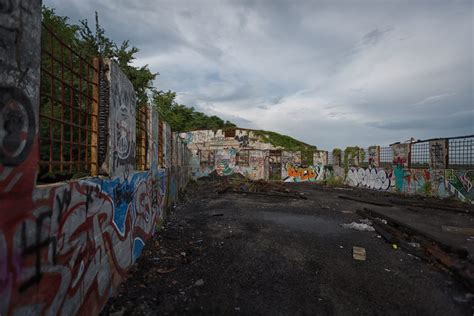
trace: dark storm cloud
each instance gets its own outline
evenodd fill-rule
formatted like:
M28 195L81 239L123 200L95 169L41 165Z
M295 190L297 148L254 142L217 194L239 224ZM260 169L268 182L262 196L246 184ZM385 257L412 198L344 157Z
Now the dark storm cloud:
M99 11L101 22L116 43L128 39L141 49L137 61L138 65L149 64L152 70L161 73L155 83L159 89L178 91L179 101L211 114L216 114L246 127L263 128L285 133L325 148L355 144L364 146L376 143L386 144L412 137L418 138L458 134L472 134L474 125L473 74L473 1L303 1L219 1L215 0L193 1L136 1L48 0L44 3L57 8L58 13L70 16L73 21L86 18L93 22L94 10Z

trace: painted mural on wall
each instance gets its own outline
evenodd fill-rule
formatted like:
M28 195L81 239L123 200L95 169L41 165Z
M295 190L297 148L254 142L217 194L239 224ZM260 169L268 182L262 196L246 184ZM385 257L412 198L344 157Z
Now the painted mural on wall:
M2 1L0 5L0 199L3 194L21 194L32 190L36 176L38 143L36 136L38 132L37 108L35 105L39 103L40 54L31 54L40 50L41 17L40 13L41 7L41 1L16 0L18 1Z
M286 172L287 176L282 180L285 182L311 182L320 181L324 180L325 170L324 166L319 165L303 167L290 162L286 164Z
M430 168L435 169L442 169L446 168L447 164L448 150L448 144L447 140L443 139L439 140L434 140L429 142L430 158Z
M368 163L370 167L375 168L379 167L380 165L380 146L370 146L368 149Z
M410 156L410 144L408 143L403 143L401 144L397 144L391 145L393 152L393 165L405 168L408 167L409 160Z
M108 60L109 70L110 94L109 127L109 148L108 153L109 157L108 162L108 173L112 176L125 174L134 169L136 150L136 101L135 92L133 86L124 73L120 70L118 65L114 61Z
M41 1L0 1L0 41L3 45L0 49L0 108L0 315L41 314L53 315L98 314L103 306L125 275L128 268L137 260L147 239L153 235L156 226L162 219L164 208L174 200L167 200L169 169L158 169L157 163L158 157L158 116L152 115L149 135L151 170L135 173L135 96L130 82L114 63L110 64L110 112L108 131L110 141L107 145L109 171L116 176L83 179L47 185L36 186L35 180L38 167L38 127L40 55ZM184 187L188 181L189 170L188 166L180 165L173 170L175 192ZM173 150L185 150L179 143Z
M474 176L474 170L461 170L447 169L445 172L445 177L447 190L462 201L474 203L474 192L473 188Z
M136 173L125 178L117 177L113 179L91 178L49 188L38 188L32 194L31 202L32 210L16 223L0 230L0 247L3 255L0 264L0 285L0 310L2 314L13 314L17 312L39 314L62 314L73 315L81 311L93 314L98 313L111 294L111 289L117 286L127 270L136 260L140 254L147 239L154 233L156 224L161 218L164 202L166 182L164 170L156 170L154 174L150 171Z
M362 187L376 190L387 191L391 189L392 181L392 172L384 169L370 168L363 168L351 167L348 171L346 178L346 183L351 186L358 187Z
M313 165L320 165L324 166L328 165L328 153L327 151L317 150L319 151L315 151L313 155Z

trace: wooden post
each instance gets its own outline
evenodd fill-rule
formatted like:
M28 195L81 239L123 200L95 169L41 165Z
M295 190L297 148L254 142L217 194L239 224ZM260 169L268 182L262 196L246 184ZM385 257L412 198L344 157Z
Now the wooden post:
M98 172L98 126L99 104L99 89L100 85L99 80L100 65L99 58L95 57L93 60L94 71L93 80L93 96L91 112L91 127L92 131L91 136L91 144L90 151L91 155L90 160L90 172L92 176L97 176Z

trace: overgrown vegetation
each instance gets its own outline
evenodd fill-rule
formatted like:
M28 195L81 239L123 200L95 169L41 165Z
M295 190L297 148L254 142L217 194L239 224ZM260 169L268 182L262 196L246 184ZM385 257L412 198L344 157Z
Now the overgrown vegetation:
M83 56L93 57L98 56L111 58L116 61L120 68L133 84L137 97L137 105L149 103L156 108L161 118L168 123L173 131L182 132L200 129L209 129L213 130L222 129L226 130L236 128L234 123L222 119L215 115L209 116L183 104L179 104L176 100L176 93L172 91L162 91L153 87L153 81L159 73L152 73L147 65L140 67L133 66L132 63L139 49L125 40L120 44L107 37L105 29L100 25L98 12L95 16L95 25L91 28L87 19L79 21L79 24L71 24L68 17L58 15L53 8L43 7L43 23L76 52ZM300 151L302 155L302 161L312 165L313 155L317 148L288 136L274 132L255 129L254 133L264 142L270 143L274 146L290 151ZM49 45L48 40L44 36L42 45ZM57 52L61 47L53 47ZM44 65L48 70L50 65ZM44 131L49 131L45 126ZM45 157L49 154L45 152Z
M303 151L305 154L305 156L309 156L311 153L311 162L312 160L312 154L318 149L314 146L307 144L289 136L280 134L275 132L268 131L262 130L253 130L253 132L256 136L260 136L262 142L269 143L276 147L281 147L288 151L301 151L303 157Z
M203 129L210 129L214 130L221 129L234 128L237 126L231 122L223 120L215 115L209 116L197 111L192 107L185 106L176 102L176 93L171 91L163 92L165 91L153 91L152 103L158 111L160 118L164 119L171 127L173 131L183 132L192 130Z
M358 165L362 163L364 161L365 157L365 153L364 149L357 146L353 146L351 147L347 147L344 151L343 165L344 167L345 173L347 173L350 166Z
M53 8L43 6L42 13L42 20L46 27L50 29L67 45L73 48L73 50L82 56L92 57L98 56L111 58L117 62L120 68L127 76L132 83L136 92L138 104L148 103L149 99L148 97L154 90L153 81L159 73L152 73L147 65L140 67L133 66L132 63L139 50L136 46L131 46L128 40L124 40L121 44L117 44L111 39L107 37L105 29L99 24L99 16L97 12L95 14L95 26L92 31L87 19L79 21L79 24L71 24L68 17L58 15ZM47 45L46 36L43 40L43 45ZM54 47L57 51L59 51L59 47Z

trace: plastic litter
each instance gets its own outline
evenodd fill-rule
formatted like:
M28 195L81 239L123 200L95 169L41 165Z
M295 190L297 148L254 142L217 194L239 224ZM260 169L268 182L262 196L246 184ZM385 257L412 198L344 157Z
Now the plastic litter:
M354 229L360 231L375 231L375 229L371 226L365 223L360 223L352 222L348 224L342 224L343 227L346 228Z

